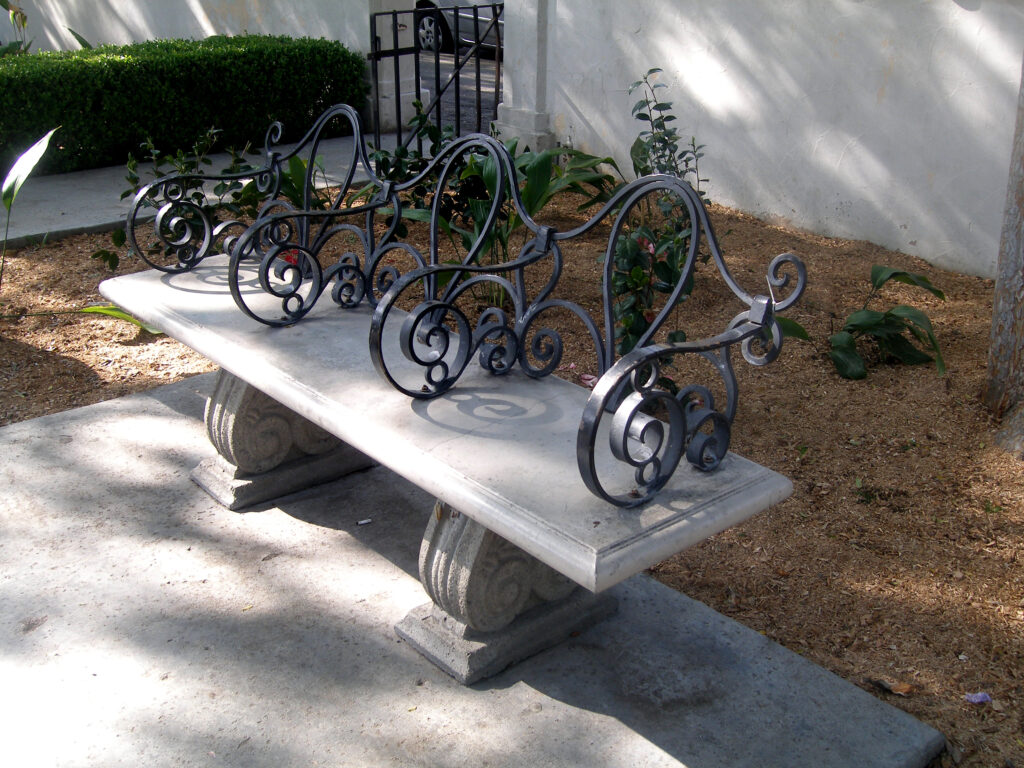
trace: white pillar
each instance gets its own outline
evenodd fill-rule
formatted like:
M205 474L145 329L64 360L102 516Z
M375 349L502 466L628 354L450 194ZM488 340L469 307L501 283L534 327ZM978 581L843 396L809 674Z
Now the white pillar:
M503 139L520 137L520 148L528 147L536 151L555 146L555 138L550 126L551 120L548 110L547 75L548 68L549 20L554 21L556 0L521 0L505 4L504 47L502 102L498 107L498 118L495 122L495 128Z

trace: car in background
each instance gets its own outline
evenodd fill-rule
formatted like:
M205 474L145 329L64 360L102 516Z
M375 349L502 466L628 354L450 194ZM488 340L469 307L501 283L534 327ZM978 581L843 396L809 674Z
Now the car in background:
M449 52L455 49L454 43L457 26L460 47L476 44L475 34L483 35L482 46L494 50L503 37L502 3L486 3L460 2L456 0L420 0L416 6L416 35L420 50ZM488 26L495 15L499 17L496 26L488 31ZM474 11L476 15L478 34L475 30Z

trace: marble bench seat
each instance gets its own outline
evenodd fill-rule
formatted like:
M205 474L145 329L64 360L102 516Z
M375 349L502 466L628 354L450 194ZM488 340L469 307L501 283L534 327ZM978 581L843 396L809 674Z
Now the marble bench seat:
M183 274L143 272L104 281L99 290L107 299L209 358L231 375L435 496L440 502L429 523L421 556L421 578L436 607L408 620L410 626L447 625L467 647L437 649L435 641L412 638L413 643L463 682L471 682L539 649L530 647L539 631L530 625L510 640L517 622L541 620L559 625L563 636L580 628L568 620L543 618L535 604L548 599L563 605L576 584L595 594L658 562L756 514L787 497L792 489L789 479L730 452L716 472L703 472L681 465L657 499L637 508L625 508L600 500L585 487L576 464L577 429L589 391L558 378L531 379L516 370L499 378L480 369L468 370L454 389L431 400L411 400L375 372L367 344L372 310L365 306L347 310L321 303L300 323L282 328L256 324L238 310L228 289L223 260L212 258ZM507 619L473 615L479 601L453 570L496 569L516 559L515 552L525 553L521 562L538 561L554 571L536 570L525 590ZM477 537L469 562L464 552L467 537ZM586 612L572 603L561 616L579 616ZM606 606L594 609L595 616L608 615ZM601 604L577 590L593 607ZM488 633L503 634L498 643Z

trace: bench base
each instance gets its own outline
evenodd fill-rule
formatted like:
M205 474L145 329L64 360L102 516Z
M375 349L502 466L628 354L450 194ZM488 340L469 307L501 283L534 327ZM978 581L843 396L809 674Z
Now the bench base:
M538 605L518 617L503 629L491 632L473 630L429 602L413 610L395 626L397 634L430 661L465 686L497 674L513 664L554 646L615 614L618 609L617 599L606 593L596 595L579 587L569 597L557 602Z
M222 369L207 403L204 416L207 433L218 455L202 461L190 474L191 479L229 510L237 510L338 479L349 473L374 466L377 462L271 398L245 381Z
M339 479L347 474L374 466L376 462L350 446L345 444L325 454L303 456L261 473L246 473L219 456L204 459L190 472L190 478L218 502L229 510L239 510Z

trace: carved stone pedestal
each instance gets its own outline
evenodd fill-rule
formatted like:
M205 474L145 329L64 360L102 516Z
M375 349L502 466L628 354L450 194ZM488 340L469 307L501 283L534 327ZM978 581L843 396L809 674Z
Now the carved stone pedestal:
M422 540L419 561L420 579L432 602L414 610L395 627L399 635L460 682L467 685L497 673L512 664L560 642L616 612L615 598L594 595L500 536L438 501ZM228 372L222 370L204 413L208 436L220 455L201 462L191 474L192 479L228 509L238 509L304 489L373 465L369 458Z
M191 479L227 508L235 510L302 490L374 465L373 461L360 452L228 372L221 370L214 390L207 402L205 417L208 436L220 455L203 461L191 472Z
M399 635L454 678L467 685L500 672L508 666L556 644L615 613L617 607L614 598L592 594L517 547L439 501L422 540L419 562L420 579L433 602L413 610L395 627Z

